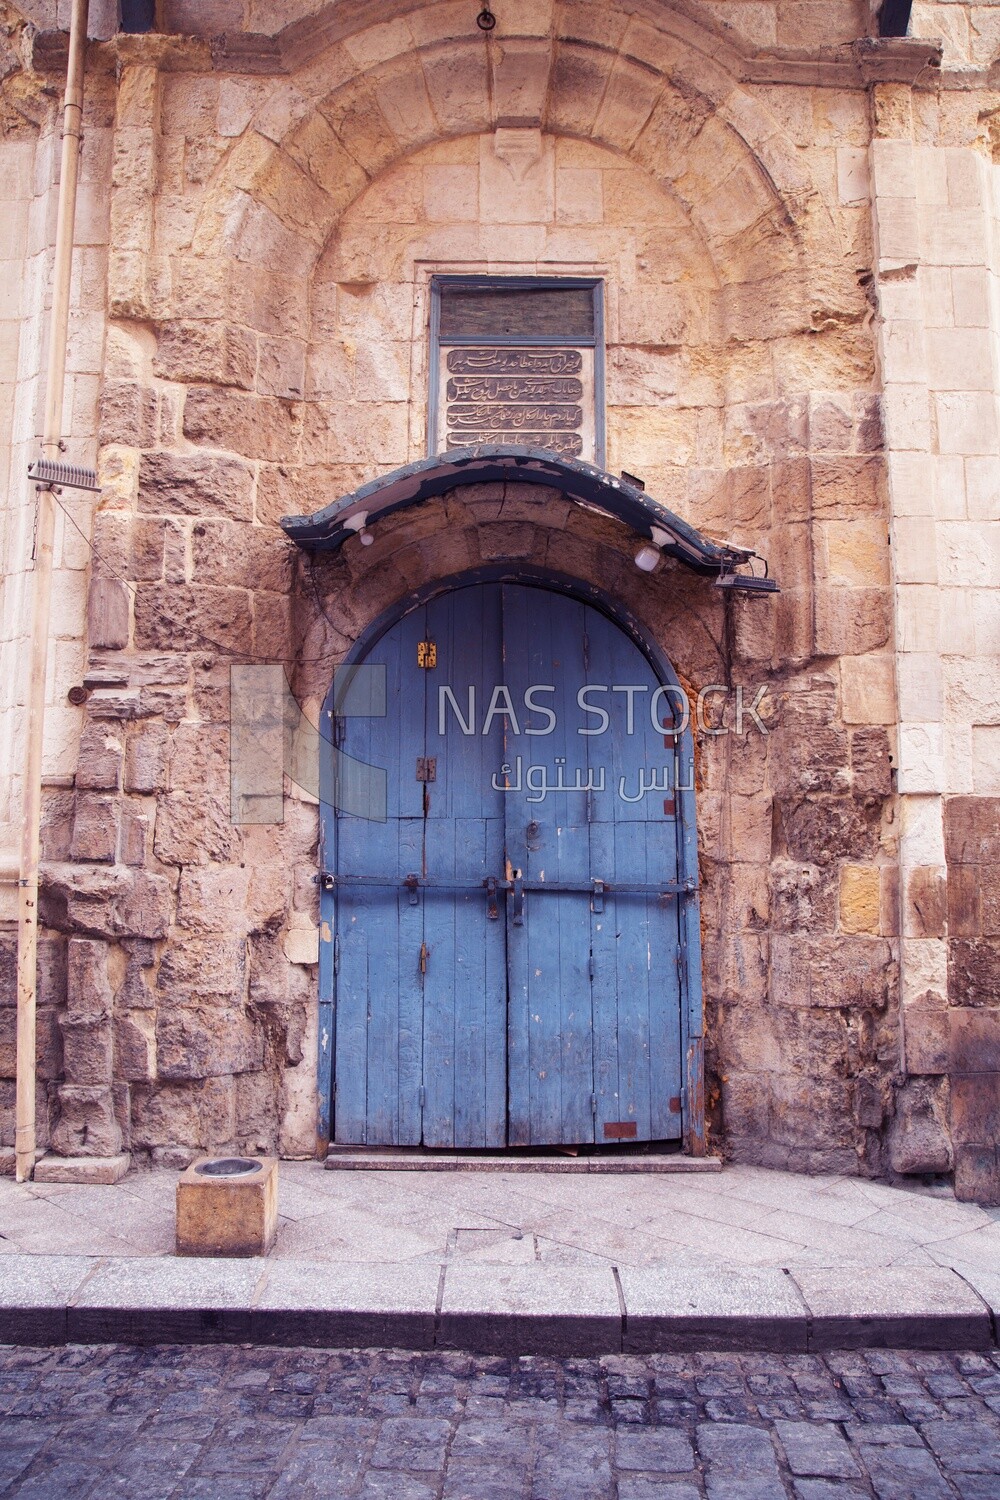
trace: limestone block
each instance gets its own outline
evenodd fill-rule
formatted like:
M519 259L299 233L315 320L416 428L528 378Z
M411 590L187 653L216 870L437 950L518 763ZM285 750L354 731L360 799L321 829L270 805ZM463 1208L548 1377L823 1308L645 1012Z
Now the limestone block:
M235 1094L233 1078L207 1078L182 1084L162 1083L153 1088L136 1085L132 1091L133 1148L152 1150L179 1145L203 1149L226 1145L234 1139L236 1132L234 1104Z
M169 732L165 724L157 722L133 726L129 731L125 759L125 789L132 792L152 793L162 789L165 784L166 771L170 740Z
M769 990L773 1003L795 1008L826 1007L882 1010L893 993L895 979L890 945L879 937L834 935L809 939L796 935L774 935L771 941L772 961Z
M168 864L199 865L214 860L227 864L239 848L238 832L230 824L228 791L224 799L205 793L178 791L159 797L154 836L154 851L158 859Z
M168 379L189 382L205 382L251 390L254 385L257 361L257 340L248 330L218 321L195 321L178 319L166 323L159 332L153 364L153 372Z
M1000 941L994 938L957 939L948 944L948 993L953 1005L996 1007L997 997L1000 992Z
M940 938L945 936L947 928L947 872L945 867L915 866L904 871L905 899L903 918L905 936L915 938Z
M929 205L920 209L919 239L921 259L927 264L947 267L980 266L989 263L986 241L986 216L978 209L952 209L943 211L937 206Z
M187 868L182 873L178 894L177 923L190 932L215 932L238 936L244 935L248 929L247 901L251 870L236 866L212 867L205 868Z
M127 646L129 638L129 597L125 586L117 580L95 576L91 579L87 605L87 622L88 640L91 646L117 650Z
M880 872L877 865L842 865L840 871L839 912L841 929L846 932L876 934L880 932Z
M127 1173L131 1164L130 1155L124 1152L112 1157L61 1157L48 1153L36 1162L32 1180L41 1183L58 1183L90 1186L101 1185L112 1185L120 1181Z
M966 489L968 516L972 521L994 521L1000 513L1000 467L995 458L969 456L965 460Z
M909 795L899 798L901 856L908 865L921 864L939 866L945 862L944 831L942 821L942 799L938 794ZM952 863L952 856L949 852L948 862Z
M542 122L551 66L551 44L548 38L530 39L518 37L500 40L496 48L493 69L493 93L497 125L504 127L536 127Z
M209 386L194 386L188 390L184 411L184 433L188 438L211 446L229 448L249 458L259 458L274 461L290 461L298 455L300 420L292 403Z
M100 399L100 441L105 444L120 444L138 447L149 447L156 443L158 414L156 392L133 381L110 380L104 382Z
M991 725L985 726L977 725L972 727L972 759L973 791L977 796L992 797L1000 796L1000 726Z
M894 522L892 532L894 570L897 582L901 584L933 584L937 582L937 552L938 544L936 524L930 517L899 516Z
M955 1193L958 1201L972 1201L984 1206L1000 1206L1000 1153L993 1146L986 1144L969 1145L955 1142ZM989 1082L993 1084L995 1080L991 1078Z
M951 272L952 296L955 325L960 329L988 329L990 325L989 275L984 267L954 267Z
M963 1145L987 1145L996 1150L996 1144L1000 1136L1000 1071L984 1070L973 1074L954 1074L951 1083L951 1128L956 1147Z
M844 657L840 663L843 720L849 724L892 724L896 718L896 697L892 656L867 655L862 657Z
M117 849L119 808L115 799L82 793L77 800L74 818L71 846L71 855L75 860L107 863L114 863Z
M263 1061L263 1037L241 1010L216 1006L209 1009L183 1007L157 1014L156 1023L156 1051L159 1077L166 1079L190 1079L226 1076L259 1069Z
M217 935L204 929L191 932L182 927L183 940L171 945L163 954L156 976L156 990L162 1004L206 1007L222 1001L224 1008L230 1008L245 991L248 946L244 937L231 934Z
M96 1019L73 1019L67 1015L61 1018L63 1049L63 1068L66 1082L73 1085L90 1086L110 1085L112 1078L112 1027L110 1018Z
M313 926L305 927L293 926L285 933L282 946L285 954L290 962L300 965L313 965L319 962L319 931Z
M960 722L975 724L994 724L1000 722L1000 659L991 655L974 661L957 658L949 662L945 686L945 705L948 713Z
M836 887L830 870L816 865L777 860L771 865L771 925L775 932L817 932L834 930Z
M228 521L203 520L196 522L192 530L191 549L195 583L212 582L217 585L284 593L291 589L295 547L282 535Z
M996 523L940 522L936 534L939 578L942 584L963 590L973 586L995 587L1000 580L1000 546L996 545Z
M837 171L837 191L839 202L843 204L866 202L869 198L871 190L868 154L863 148L848 146L839 146L836 153Z
M930 403L925 383L887 382L884 395L887 442L890 448L926 453L931 447Z
M815 651L820 656L858 655L877 650L889 644L892 630L891 609L891 595L887 589L873 588L827 588L817 590L815 601Z
M829 521L817 523L817 529L824 544L826 575L831 582L856 587L889 585L889 555L888 540L884 523L874 518L856 517L851 521Z
M889 1134L889 1158L893 1171L903 1174L941 1173L951 1170L953 1160L947 1118L946 1099L938 1083L923 1079L909 1079L896 1095L896 1110Z
M223 1256L265 1256L272 1247L277 1234L277 1159L235 1158L203 1158L191 1164L177 1184L176 1203L176 1246L178 1255Z
M252 474L246 466L232 460L160 452L143 455L139 468L140 510L186 515L225 516L250 521L252 513Z
M135 615L135 644L138 649L213 650L238 653L245 648L252 627L252 613L248 594L245 590L191 585L142 585L136 592Z
M880 197L876 197L876 233L879 259L885 270L885 263L894 266L919 263L920 257L921 229L916 199L905 197ZM936 256L930 260L940 263Z
M943 737L941 724L930 719L922 723L906 723L899 726L898 790L905 795L939 793L945 789L945 772L943 754Z
M128 1014L115 1016L113 1026L114 1077L130 1082L145 1082L155 1078L155 1035L147 1011L139 1011Z
M122 1153L122 1134L116 1119L111 1087L87 1087L64 1084L58 1090L59 1118L52 1131L51 1142L53 1151L64 1157L116 1157Z
M85 726L81 736L76 781L77 788L87 790L117 790L120 781L123 757L123 748L121 732L112 726L92 721Z
M894 516L933 516L935 512L933 484L929 475L926 454L904 452L891 452L887 455L889 486Z
M809 795L781 802L779 811L781 831L789 856L799 861L824 866L844 857L865 860L873 858L878 848L881 811L877 799L839 796Z
M905 1060L907 1072L912 1075L941 1075L950 1072L949 1013L944 1009L914 1005L906 1007L904 1014Z
M990 358L990 335L986 328L961 327L952 329L944 328L929 329L925 335L926 355L926 378L929 385L938 390L956 391L991 390L994 378Z
M942 666L940 657L933 653L900 653L897 659L897 687L900 718L911 723L934 723L940 721L942 713Z
M935 393L933 398L936 415L940 452L966 455L996 454L998 450L998 434L996 401L991 391L960 391Z

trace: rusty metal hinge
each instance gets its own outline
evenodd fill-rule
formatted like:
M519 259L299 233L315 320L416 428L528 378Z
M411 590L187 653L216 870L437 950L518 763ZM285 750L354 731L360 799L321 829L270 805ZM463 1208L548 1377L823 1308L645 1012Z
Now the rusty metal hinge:
M428 783L436 781L436 757L416 757L416 778L418 782Z
M437 666L437 652L436 643L432 641L420 641L417 645L417 665L427 671Z
M421 942L419 961L421 974L426 974L427 968L428 955L429 951L426 942Z

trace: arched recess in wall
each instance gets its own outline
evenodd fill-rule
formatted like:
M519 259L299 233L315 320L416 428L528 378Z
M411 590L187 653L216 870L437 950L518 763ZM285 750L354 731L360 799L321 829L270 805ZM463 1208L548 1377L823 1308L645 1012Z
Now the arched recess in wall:
M260 466L257 515L269 523L303 509L303 486L316 506L423 451L420 413L381 450L355 456L343 450L322 410L336 394L337 371L303 374L307 350L321 340L332 350L345 342L335 314L328 326L316 288L343 276L355 289L347 297L372 304L381 297L373 264L333 265L352 223L411 165L501 132L538 130L554 149L593 154L581 170L608 170L612 160L669 213L671 237L682 227L689 250L680 273L711 298L691 383L714 388L691 397L685 409L695 436L673 454L669 433L659 445L661 499L720 537L742 527L745 540L762 539L778 523L798 561L780 608L797 617L783 635L804 642L809 635L808 486L784 476L773 494L765 462L771 441L748 402L771 403L796 390L826 328L863 323L865 301L843 260L832 216L772 117L734 82L735 59L686 14L656 6L656 22L603 8L569 4L557 7L556 36L505 36L498 61L477 34L456 40L454 8L432 6L350 35L304 57L294 82L275 87L208 187L191 246L192 267L208 258L227 267L237 320L266 331L260 366L268 395L303 401L302 429L287 463ZM213 444L213 392L189 390L184 433L197 443ZM660 327L644 340L661 347L685 342L684 317L679 328ZM788 379L774 371L783 357L791 368Z

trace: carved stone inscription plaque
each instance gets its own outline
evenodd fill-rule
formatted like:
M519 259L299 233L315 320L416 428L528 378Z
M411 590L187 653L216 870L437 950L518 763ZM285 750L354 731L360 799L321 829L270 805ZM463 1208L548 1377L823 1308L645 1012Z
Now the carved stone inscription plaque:
M441 349L439 447L451 449L476 445L509 443L552 450L565 457L594 458L593 349L491 346L445 348Z

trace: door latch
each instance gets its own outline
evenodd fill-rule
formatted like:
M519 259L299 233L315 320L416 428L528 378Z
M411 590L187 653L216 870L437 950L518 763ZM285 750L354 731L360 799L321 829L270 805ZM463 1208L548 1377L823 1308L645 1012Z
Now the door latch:
M404 884L409 894L409 905L416 906L419 904L419 898L418 889L419 883L417 874L409 874L405 877Z
M593 888L591 902L591 909L593 913L600 914L604 912L604 893L605 889L603 880L595 879L593 882Z
M524 885L523 878L518 874L513 879L511 888L513 901L512 925L524 926Z
M496 876L491 876L486 879L485 884L487 896L487 911L488 919L493 920L498 920L499 915L498 911L497 892L498 885Z

